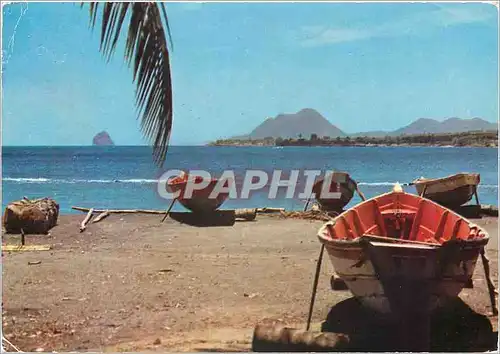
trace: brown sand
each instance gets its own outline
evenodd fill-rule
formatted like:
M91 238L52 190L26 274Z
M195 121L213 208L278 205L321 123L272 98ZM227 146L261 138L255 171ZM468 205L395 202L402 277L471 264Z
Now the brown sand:
M249 351L254 324L266 319L282 319L286 324L302 328L306 320L315 264L320 248L316 233L322 222L292 219L286 220L259 215L255 222L238 222L232 227L197 227L180 224L169 218L161 225L161 216L129 215L113 215L79 233L79 225L85 214L73 216L62 216L50 236L27 236L27 244L49 244L54 247L51 251L3 253L3 334L23 351L33 351L39 347L47 351L93 350L98 351ZM320 279L313 321L319 323L324 320L333 305L351 296L348 291L331 291L329 282L332 268L326 257ZM489 299L480 261L477 263L474 289L465 289L460 296L472 308L480 314L490 314ZM487 228L491 236L488 249L495 284L498 277L497 250L497 218L484 218L476 222ZM18 243L19 236L4 235L4 243ZM497 317L489 317L496 328Z

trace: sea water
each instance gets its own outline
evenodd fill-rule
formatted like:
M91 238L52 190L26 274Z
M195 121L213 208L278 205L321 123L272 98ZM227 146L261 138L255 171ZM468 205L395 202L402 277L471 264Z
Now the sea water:
M237 176L249 169L265 170L271 175L274 170L290 171L294 169L339 170L349 172L367 198L390 191L394 182L407 183L419 177L434 178L462 172L480 172L479 198L481 203L498 205L498 149L492 148L397 147L242 147L170 146L163 169L153 163L151 147L141 146L113 146L109 147L3 147L2 152L2 207L25 196L29 198L52 197L60 204L61 213L72 213L72 206L121 209L166 209L171 201L160 198L157 192L157 179L165 169L203 169L215 174L228 169L234 170ZM276 199L268 199L268 189L251 194L249 199L228 199L221 208L282 207L288 209L300 210L304 208L305 198L286 199L281 192ZM359 202L359 198L356 194L349 205ZM405 191L415 193L414 187L405 187ZM178 203L173 210L184 210Z

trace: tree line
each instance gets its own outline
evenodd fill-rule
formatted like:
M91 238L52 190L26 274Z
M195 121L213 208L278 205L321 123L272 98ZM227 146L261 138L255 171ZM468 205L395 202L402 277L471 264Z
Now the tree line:
M243 146L247 145L258 146L371 146L375 145L380 146L396 146L400 145L404 146L408 145L412 146L457 146L498 147L498 131L469 131L471 132L451 133L434 133L405 135L377 137L364 136L352 137L348 136L342 137L332 137L326 136L320 137L316 134L311 134L307 140L300 135L295 138L280 138L267 137L263 139L220 139L209 145L232 145Z

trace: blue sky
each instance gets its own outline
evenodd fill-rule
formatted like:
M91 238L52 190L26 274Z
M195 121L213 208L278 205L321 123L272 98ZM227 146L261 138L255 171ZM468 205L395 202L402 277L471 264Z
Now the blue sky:
M219 138L248 133L268 117L283 113L291 113L307 107L315 109L345 132L397 129L420 117L443 119L454 116L463 118L480 117L495 123L498 115L498 12L494 6L486 4L404 3L352 4L334 3L167 3L167 8L174 44L172 59L174 98L174 122L171 143L177 145L199 144ZM20 3L3 6L3 76L2 137L4 145L89 145L97 132L107 130L117 145L147 144L139 131L131 72L123 62L121 50L117 51L111 62L106 64L99 51L99 27L92 33L88 26L88 10L75 3Z

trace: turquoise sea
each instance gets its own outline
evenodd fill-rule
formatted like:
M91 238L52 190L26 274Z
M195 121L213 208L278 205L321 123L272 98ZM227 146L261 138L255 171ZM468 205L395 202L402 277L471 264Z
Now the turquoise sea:
M338 170L347 171L359 184L361 190L369 197L389 191L394 182L406 183L422 176L430 178L440 177L460 172L476 172L481 174L479 197L481 203L498 205L498 150L491 148L398 147L209 147L201 146L185 147L171 146L163 170L153 165L150 147L138 147L115 146L111 147L3 147L2 152L2 207L25 196L32 198L49 196L59 202L62 213L73 213L71 206L103 208L133 208L166 209L170 201L160 198L157 192L157 179L165 169L204 169L216 175L227 169L233 169L237 176L242 176L247 169L265 170L270 176L274 170L282 170L284 175L294 169ZM251 194L250 199L228 199L221 208L272 206L299 210L304 207L304 198L285 199L281 190L277 199L268 199L268 189ZM404 187L407 192L415 192L414 187ZM351 204L357 203L360 199L356 195ZM174 208L182 211L182 206L178 205Z

